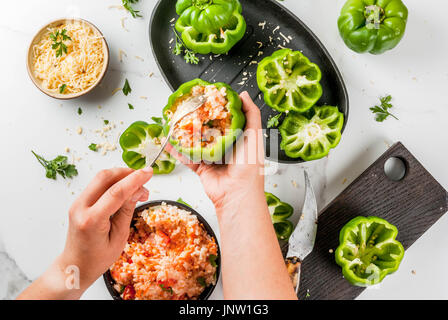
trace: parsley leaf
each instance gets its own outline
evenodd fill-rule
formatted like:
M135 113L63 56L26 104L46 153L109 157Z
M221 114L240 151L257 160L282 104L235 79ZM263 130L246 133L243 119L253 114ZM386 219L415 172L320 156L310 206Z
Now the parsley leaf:
M31 151L36 158L39 162L45 169L47 178L56 180L57 174L61 175L64 179L67 178L71 178L78 175L78 172L75 165L67 163L68 157L59 155L54 159L50 161L47 160L33 151Z
M196 55L194 51L188 49L185 45L181 38L178 34L174 28L173 27L173 31L175 35L175 45L173 49L173 54L178 55L184 55L184 60L188 63L193 64L197 64L199 63L199 59Z
M50 38L53 42L52 47L56 52L56 56L57 58L63 55L63 53L67 54L67 47L64 42L68 40L72 41L71 37L66 34L67 30L63 29L62 31L57 30L56 32L52 33L50 33Z
M170 287L165 287L164 284L159 284L159 285L163 291L170 293L172 296L173 292L173 289Z
M142 17L139 13L140 13L140 11L134 10L131 5L136 3L140 0L122 0L122 4L124 8L128 11L129 11L133 18Z
M98 148L97 144L91 143L88 148L93 151L96 152L98 151Z
M67 84L62 84L59 88L59 93L62 94L63 94L67 86L65 85Z
M270 118L269 119L267 122L267 128L274 128L279 126L279 119L283 114L284 113L280 113Z
M197 280L199 284L203 287L206 287L207 286L206 281L204 277L198 277Z
M392 99L391 95L389 95L384 97L380 97L381 106L376 106L369 108L376 116L375 119L378 122L382 122L390 116L391 116L397 120L399 119L388 111L388 110L394 106L390 103Z
M125 83L122 89L123 94L126 96L130 93L132 92L132 90L129 84L128 79L127 80L126 78Z
M212 266L213 267L217 267L217 263L216 262L217 256L213 254L212 253L209 257L209 259L208 259L210 263Z
M104 124L107 125L109 124L109 120L104 120Z
M80 115L83 113L83 112L81 108L79 107L77 112L79 116Z
M132 104L128 103L128 106L130 110L134 110L134 106Z

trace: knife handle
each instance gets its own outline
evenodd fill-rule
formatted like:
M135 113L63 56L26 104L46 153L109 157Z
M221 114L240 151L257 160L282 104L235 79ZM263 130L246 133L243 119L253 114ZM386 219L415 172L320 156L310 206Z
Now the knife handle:
M286 262L287 270L291 280L296 293L297 294L298 294L300 282L301 270L301 263L300 259L296 257L291 257L293 258L288 258L284 261Z

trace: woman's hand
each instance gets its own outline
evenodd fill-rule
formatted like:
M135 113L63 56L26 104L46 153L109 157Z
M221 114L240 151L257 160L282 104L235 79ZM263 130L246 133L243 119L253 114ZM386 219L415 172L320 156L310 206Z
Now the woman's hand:
M244 198L257 196L260 200L264 199L264 152L260 110L254 103L247 92L243 92L240 96L243 102L243 108L246 118L246 125L244 136L239 139L232 153L226 157L226 164L210 164L202 163L198 164L193 162L179 153L170 145L167 146L167 150L180 161L198 174L204 187L206 193L214 204L218 215L223 211L229 211L233 205L238 205L244 202Z
M65 248L63 252L46 272L18 297L24 299L76 299L117 260L127 242L132 218L136 203L148 199L149 191L142 186L152 177L152 168L135 171L126 167L100 171L71 207L69 213L69 228Z

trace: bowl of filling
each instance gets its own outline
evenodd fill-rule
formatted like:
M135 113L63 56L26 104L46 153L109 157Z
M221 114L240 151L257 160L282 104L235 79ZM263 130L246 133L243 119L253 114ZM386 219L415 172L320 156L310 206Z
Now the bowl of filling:
M219 277L220 269L220 249L214 233L211 227L201 215L187 205L179 202L165 200L163 201L152 201L138 206L135 210L128 241L122 253L118 259L103 276L105 282L109 292L114 300L206 300L213 292Z
M28 74L35 85L44 93L54 98L66 100L76 98L86 94L95 88L105 76L109 62L109 51L107 43L102 33L91 23L82 19L59 19L48 24L39 30L32 40L28 50L27 65Z

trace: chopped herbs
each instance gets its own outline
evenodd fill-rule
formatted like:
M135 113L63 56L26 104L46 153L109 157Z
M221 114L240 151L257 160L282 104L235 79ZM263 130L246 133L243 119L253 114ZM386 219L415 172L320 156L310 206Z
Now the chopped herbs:
M217 256L213 254L212 253L209 257L209 259L208 259L210 263L212 266L213 267L217 267L217 263L216 262Z
M170 287L165 287L164 284L159 284L160 288L165 292L167 292L171 294L172 296L173 292L173 289Z
M177 202L185 205L191 208L191 206L187 203L185 201L184 202L182 198L179 198L177 201Z
M77 112L79 116L80 115L83 113L83 112L81 108L79 107Z
M71 178L78 175L78 172L75 165L67 163L68 157L59 155L54 159L50 161L47 160L33 151L31 151L36 158L39 162L46 170L46 176L47 178L56 180L57 174L61 175L64 179L67 178Z
M130 110L134 110L134 106L132 104L128 103L128 106Z
M275 116L271 117L267 122L267 128L274 128L279 126L279 119L283 114L284 113L280 113Z
M176 40L175 46L172 52L176 55L184 55L184 60L188 63L193 64L197 64L199 63L199 59L192 50L189 50L184 44L181 38L176 31L176 30L172 29L175 35L175 42Z
M207 285L204 277L198 277L197 280L199 284L203 287L206 287Z
M104 124L107 125L109 124L109 120L104 120Z
M159 117L153 117L151 118L156 124L163 125L163 119Z
M130 93L132 92L132 90L129 84L128 79L127 80L126 78L125 83L122 89L123 94L126 96Z
M92 143L89 145L89 149L95 152L99 151L98 150L98 145L94 143Z
M390 103L392 99L391 95L388 95L388 96L380 98L381 105L372 107L369 109L376 115L375 120L378 122L382 122L390 116L391 116L397 120L399 119L388 111L388 110L394 106Z
M133 18L142 17L139 13L140 13L140 11L134 10L131 5L136 3L140 0L122 0L122 4L124 8L128 11L129 11Z
M59 88L59 93L62 94L65 92L67 86L65 85L67 84L62 84Z
M66 34L67 30L63 29L62 31L57 30L55 33L50 33L50 38L53 42L52 47L56 52L56 56L57 58L63 55L63 53L67 54L67 47L64 43L63 41L72 40L71 37Z

